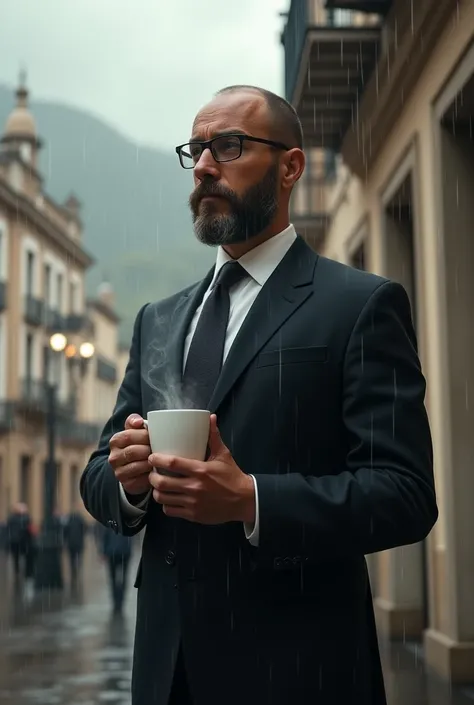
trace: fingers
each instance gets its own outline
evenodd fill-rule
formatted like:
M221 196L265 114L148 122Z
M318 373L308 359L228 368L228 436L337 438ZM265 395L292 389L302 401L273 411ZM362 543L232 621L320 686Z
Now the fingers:
M171 493L180 494L184 492L192 491L195 483L192 484L189 480L183 481L183 478L177 478L163 475L159 472L152 471L149 475L149 481L152 487L161 492L166 493Z
M149 438L148 431L145 429L134 430L128 429L114 434L110 440L109 445L110 448L125 448L128 446L133 446L140 445L149 447Z
M153 499L158 503L164 506L169 507L177 507L188 508L193 505L192 499L184 495L180 495L164 493L160 492L157 490L153 490Z
M124 427L126 430L131 429L138 429L143 428L144 424L143 418L138 414L131 414L126 419Z
M149 446L145 445L130 445L124 448L116 447L112 447L109 456L109 461L114 469L123 466L139 461L148 461L150 450ZM149 465L148 467L148 473L149 471Z
M120 465L114 468L115 477L123 484L125 484L130 481L149 474L149 465L147 461L138 461L124 465Z
M150 448L144 445L135 445L129 446L123 449L117 448L112 448L109 458L109 462L114 470L115 476L123 485L135 479L150 473L150 468L148 460Z
M156 453L149 455L149 462L152 467L163 469L186 476L191 476L200 474L205 471L205 466L203 462L190 459L181 458L176 456L172 456Z

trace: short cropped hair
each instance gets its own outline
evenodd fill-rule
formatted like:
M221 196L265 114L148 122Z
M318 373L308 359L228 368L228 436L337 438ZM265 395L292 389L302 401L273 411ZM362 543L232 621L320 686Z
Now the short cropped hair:
M282 142L289 148L303 148L303 131L301 122L293 106L283 98L272 92L262 88L250 85L232 85L224 88L218 91L216 95L220 95L230 92L238 92L253 91L259 94L265 99L275 136L276 140Z

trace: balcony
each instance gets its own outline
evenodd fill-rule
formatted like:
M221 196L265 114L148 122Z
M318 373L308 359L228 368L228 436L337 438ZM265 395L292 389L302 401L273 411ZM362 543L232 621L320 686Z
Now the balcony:
M7 284L4 280L0 280L0 312L1 312L6 309L7 303Z
M363 93L359 96L356 119L351 124L345 135L341 148L341 153L348 168L361 179L366 179L368 174L401 114L406 108L439 38L449 25L455 15L455 0L418 0L410 2L392 2L384 20L383 33L383 50L380 54L376 69L371 76L365 76ZM334 6L342 7L343 1L330 0ZM350 4L360 5L354 0Z
M71 314L65 317L65 328L66 332L73 333L77 333L81 331L88 326L88 319L83 315L75 314Z
M65 332L66 328L66 318L57 310L46 306L44 313L44 323L46 328L48 332Z
M44 381L28 377L21 380L20 398L18 402L18 409L26 413L36 415L45 415L48 410L46 387ZM56 414L58 418L72 419L76 415L77 401L75 397L71 395L68 399L63 399L56 397Z
M0 433L4 433L9 431L14 428L15 413L14 403L10 401L0 401Z
M97 378L110 383L115 383L117 380L117 371L116 366L101 356L98 356L97 361Z
M306 165L304 173L294 188L290 205L290 218L300 236L316 251L320 251L329 223L327 200L328 190L335 181L337 170L337 159L335 154L331 151L312 148L314 149L306 149Z
M326 0L326 8L330 10L334 9L338 9L356 11L363 13L385 15L389 10L392 4L393 0Z
M381 28L378 18L364 19L354 13L348 13L348 25L335 27L333 14L322 9L322 3L317 0L292 0L282 38L285 51L285 75L286 97L294 105L302 121L306 146L324 148L339 152L345 135L351 125L357 121L357 107L360 96L377 63L381 34Z
M30 294L25 295L25 307L24 314L25 322L33 326L41 326L44 322L44 302Z
M58 439L65 445L84 447L96 445L99 439L102 428L95 424L76 421L66 421L58 423Z

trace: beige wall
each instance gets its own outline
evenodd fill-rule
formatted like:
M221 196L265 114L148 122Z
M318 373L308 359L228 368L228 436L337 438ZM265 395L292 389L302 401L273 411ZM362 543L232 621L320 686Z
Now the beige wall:
M387 136L385 144L364 184L341 167L338 180L327 196L332 219L322 254L349 263L351 243L363 234L367 240L368 269L402 281L417 304L414 308L422 363L428 383L427 404L434 442L435 470L440 518L429 540L431 549L428 573L430 577L431 626L455 639L474 641L474 604L473 595L474 553L466 532L473 505L474 483L466 480L465 468L471 467L474 450L471 396L474 385L474 327L472 323L474 249L472 245L474 158L472 143L455 142L445 133L437 143L437 126L433 110L438 96L472 40L474 29L474 3L461 2L458 15L446 28L403 111ZM408 234L386 215L385 203L407 174L411 176L412 190L415 268L410 260ZM379 555L375 572L378 594L388 599L398 592L403 598L403 591L394 579L394 571L401 568L396 552ZM416 557L416 548L405 553L402 568L410 573L411 587L405 595L409 604L420 588L420 556ZM464 517L462 529L455 518L456 505ZM445 557L449 538L449 560Z

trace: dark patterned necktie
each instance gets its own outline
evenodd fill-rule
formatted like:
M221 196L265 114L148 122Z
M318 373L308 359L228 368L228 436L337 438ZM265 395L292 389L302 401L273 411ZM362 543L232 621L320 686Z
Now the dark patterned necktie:
M183 376L183 389L185 397L185 403L195 408L207 409L222 368L226 335L228 323L230 307L229 289L247 276L247 272L237 261L226 263L221 269L217 277L213 288L202 309L190 347Z

